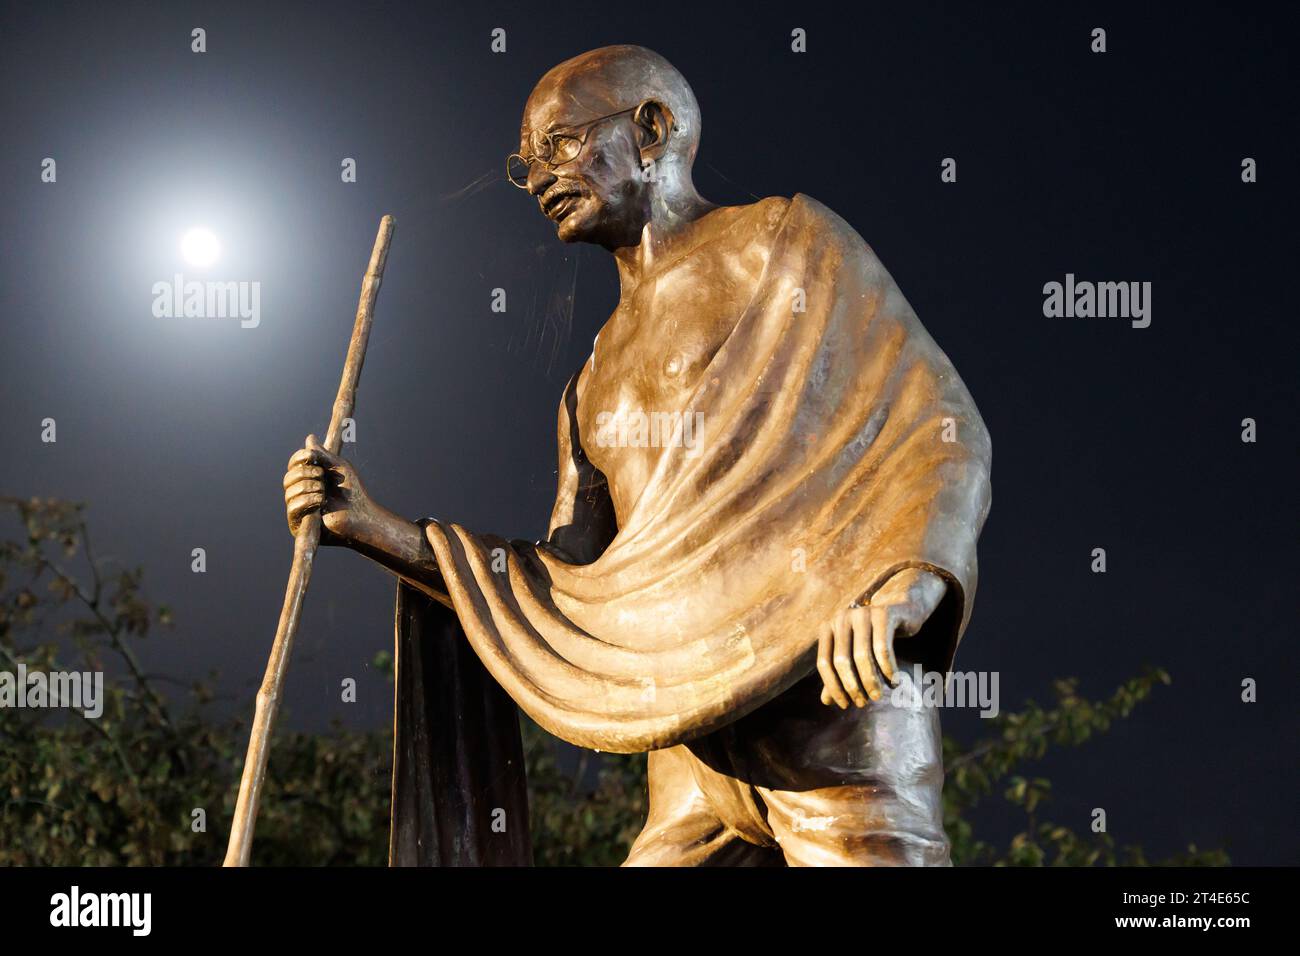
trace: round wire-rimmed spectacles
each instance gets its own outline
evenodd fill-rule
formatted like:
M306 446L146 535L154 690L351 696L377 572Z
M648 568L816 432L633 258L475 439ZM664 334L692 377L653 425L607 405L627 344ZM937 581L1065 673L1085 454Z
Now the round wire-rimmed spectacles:
M579 156L592 129L601 122L635 112L640 109L639 105L579 123L549 131L535 130L529 134L530 157L515 152L508 156L506 162L508 180L518 188L526 189L528 176L533 162L540 162L549 170L573 161Z

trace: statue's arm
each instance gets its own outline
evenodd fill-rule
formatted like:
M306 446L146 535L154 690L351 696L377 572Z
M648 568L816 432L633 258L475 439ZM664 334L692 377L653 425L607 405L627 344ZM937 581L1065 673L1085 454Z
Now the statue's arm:
M326 452L310 435L305 446L291 457L284 479L288 525L293 535L305 514L319 511L322 516L322 545L346 546L367 557L431 597L450 606L447 589L423 527L378 504L368 495L354 467L345 458ZM576 413L579 375L567 386L558 421L559 481L546 546L570 563L587 564L599 557L617 532L616 522L605 476L588 460L581 443Z
M587 458L582 446L576 414L579 376L575 376L566 388L557 423L558 485L546 545L573 564L591 563L602 553L617 530L606 478ZM343 543L373 560L437 600L449 604L447 590L422 527L382 507L362 492L362 501L348 527L347 539Z
M582 375L575 375L566 388L559 410L557 427L558 465L558 486L546 544L567 561L576 564L588 564L596 560L616 534L617 524L606 477L589 461L583 448L577 417L577 399Z
M445 583L437 566L436 559L422 526L372 502L371 512L344 544L374 561L424 593L446 605L451 606Z

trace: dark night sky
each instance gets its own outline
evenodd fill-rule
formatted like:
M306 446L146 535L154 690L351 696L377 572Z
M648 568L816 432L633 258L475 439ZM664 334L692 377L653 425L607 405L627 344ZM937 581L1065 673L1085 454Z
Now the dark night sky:
M398 223L358 402L359 443L347 449L377 500L412 517L431 514L513 537L543 535L554 491L554 422L559 393L617 300L614 267L602 250L561 246L534 204L499 175L531 86L550 65L595 46L634 41L663 53L690 79L705 115L697 185L717 203L805 192L837 211L869 241L971 389L994 438L994 507L981 543L981 589L957 667L1000 671L1003 707L1049 697L1052 678L1074 674L1097 697L1150 663L1168 668L1175 681L1104 738L1045 761L1057 791L1047 815L1083 830L1092 807L1106 807L1112 836L1164 855L1190 843L1226 847L1236 863L1296 863L1295 584L1296 530L1295 133L1290 29L1225 5L1162 12L1128 5L743 4L475 4L6 4L0 8L0 154L1 492L85 500L100 555L145 568L150 596L175 607L177 627L145 650L150 668L188 678L219 668L230 709L247 710L265 662L291 556L279 483L285 462L309 430L322 433L340 370L362 271L381 213ZM368 662L391 643L391 582L356 554L329 551L320 558L289 682L286 718L295 727L380 726L391 719L390 689ZM262 321L153 318L151 285L183 270L177 238L198 223L222 237L224 257L202 277L260 281ZM1140 331L1121 319L1045 319L1041 286L1070 272L1083 279L1153 282L1153 325ZM949 712L944 726L966 739L982 730L973 712ZM340 703L339 680L358 677L361 701ZM1107 28L1110 53L1088 52L1092 27ZM958 184L939 182L943 156L958 159ZM1259 183L1240 182L1242 157L1258 159ZM1109 573L1089 572L1092 548L1107 548ZM809 52L789 52L794 26L808 29ZM1259 680L1259 703L1239 701L1244 677ZM357 159L358 183L340 183L341 158ZM207 549L208 573L190 573L191 548ZM193 26L207 29L208 53L189 52ZM507 29L508 53L490 53L489 32ZM492 288L508 290L508 313L489 311ZM58 183L40 183L40 161L57 159ZM57 419L58 443L40 442L42 418ZM1258 443L1240 441L1242 418L1258 420Z

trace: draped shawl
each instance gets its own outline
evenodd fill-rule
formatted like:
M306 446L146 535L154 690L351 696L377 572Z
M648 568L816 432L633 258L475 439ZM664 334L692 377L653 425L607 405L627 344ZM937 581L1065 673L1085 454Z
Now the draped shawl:
M990 504L990 441L974 403L949 360L932 340L875 254L850 226L815 200L802 195L758 204L775 217L766 263L745 309L678 411L704 426L692 440L662 442L648 480L595 559L581 562L561 547L502 539L433 519L425 528L465 638L495 682L542 727L577 746L631 753L675 745L723 727L781 693L814 669L819 630L840 608L870 595L901 568L929 568L949 583L944 605L927 626L923 652L929 667L947 668L969 617L977 579L976 541ZM561 495L573 494L574 438L582 444L571 400L560 407ZM743 228L712 241L742 244L754 238ZM555 513L563 515L572 503L560 500Z

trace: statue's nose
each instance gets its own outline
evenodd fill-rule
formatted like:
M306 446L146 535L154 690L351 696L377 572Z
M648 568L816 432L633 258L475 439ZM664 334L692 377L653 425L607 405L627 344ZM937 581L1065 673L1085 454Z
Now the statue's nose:
M539 162L534 162L531 167L527 179L527 191L535 197L540 195L556 181L558 177L549 169Z

